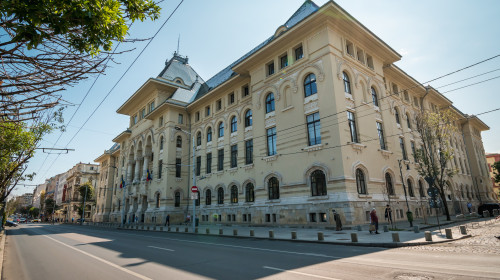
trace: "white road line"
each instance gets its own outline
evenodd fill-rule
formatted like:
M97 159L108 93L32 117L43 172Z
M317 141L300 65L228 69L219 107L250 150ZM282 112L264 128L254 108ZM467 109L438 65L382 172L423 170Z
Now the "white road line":
M169 251L173 251L171 252L175 251L175 250L164 248L153 246L149 246L148 247L162 250Z
M147 280L152 280L152 279L145 276L132 271L122 267L118 265L101 258L81 250L62 242L46 235L42 235L52 240L53 241L65 246L76 251L88 256L108 265L118 269L124 272L134 276L140 279Z
M317 278L333 280L340 280L340 279L328 277L317 275L305 273L289 270L288 270L277 268L265 266L263 266L263 268L272 270L281 271L283 272L295 274L307 276Z

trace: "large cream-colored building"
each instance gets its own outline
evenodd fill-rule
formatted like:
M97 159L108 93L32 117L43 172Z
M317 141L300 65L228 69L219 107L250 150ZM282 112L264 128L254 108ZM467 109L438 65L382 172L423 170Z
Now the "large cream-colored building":
M279 225L327 225L333 222L332 209L339 213L344 223L351 224L365 223L372 208L382 210L390 200L396 219L405 219L406 206L398 160L404 160L403 179L408 189L409 206L417 218L428 214L427 186L411 161L411 151L420 146L419 136L415 129L415 116L418 111L451 108L459 118L456 124L459 131L451 140L456 153L450 167L459 171L451 180L447 201L452 213L461 213L469 200L474 206L493 199L481 136L489 127L476 117L464 114L452 106L452 102L431 87L424 86L393 64L402 57L384 42L335 3L331 1L320 7L307 0L297 11L264 42L205 82L190 65L187 58L175 53L157 77L148 79L116 112L130 117L129 128L114 139L120 150L106 152L97 159L103 169L114 164L100 184L106 195L98 195L98 220L115 222L164 223L168 213L173 224L183 221L192 213L191 186L194 171L199 192L196 209L201 223L225 223Z
M65 173L65 184L63 185L62 196L62 217L59 217L64 221L71 222L75 222L82 217L78 212L78 208L84 202L80 195L79 190L80 186L89 181L94 187L94 198L98 188L99 166L95 164L85 163L80 162ZM95 204L95 200L94 199L90 201L86 201L84 221L92 221Z

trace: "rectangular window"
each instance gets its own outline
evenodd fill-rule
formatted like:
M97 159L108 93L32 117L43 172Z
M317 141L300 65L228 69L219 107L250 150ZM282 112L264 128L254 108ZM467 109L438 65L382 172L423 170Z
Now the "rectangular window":
M210 106L207 106L205 109L205 113L207 114L205 114L207 117L210 116Z
M382 123L378 122L376 122L377 129L380 145L380 149L383 150L387 150L386 147L384 134L383 130L383 126Z
M183 116L184 115L180 114L178 116L178 122L179 124L183 124Z
M311 213L309 214L310 216L310 221L308 222L317 222L316 219L316 213Z
M155 106L155 102L154 101L150 103L148 109L148 113L152 112L154 110Z
M209 174L211 173L212 155L212 153L207 153L206 162L206 173Z
M403 138L399 138L400 140L400 145L402 152L403 160L408 160L406 151L405 147L404 140Z
M267 155L270 156L275 155L276 153L276 127L272 127L274 128L267 129Z
M348 111L347 113L349 129L350 129L351 141L351 142L355 143L359 143L358 135L356 125L355 116L353 112Z
M133 118L133 125L137 124L138 120L138 119L137 115L134 115Z
M393 89L393 94L399 96L399 93L398 86L395 84L392 85Z
M300 46L296 48L294 52L295 52L295 59L296 61L303 58L303 48L304 47Z
M320 123L320 121L319 112L317 112L307 116L307 125L309 147L310 146L321 144Z
M288 66L288 58L287 54L284 54L284 55L280 57L280 68L282 69Z
M267 72L268 76L273 75L275 71L274 66L274 62L272 62L268 64L267 67Z
M196 162L195 171L196 176L200 176L201 168L201 156L199 156L196 158Z
M216 101L216 109L217 111L221 110L222 106L222 100L220 99Z
M164 120L163 121L163 117L162 115L159 119L159 125L160 127L163 126Z
M358 61L362 63L362 64L366 63L364 61L364 51L361 49L357 48L357 57Z
M230 93L232 94L229 94L228 103L229 105L234 104L235 100L235 96L234 93Z
M242 96L244 97L249 96L249 87L250 86L246 85L242 88Z
M368 55L367 56L367 65L370 69L374 69L373 59L372 56Z
M411 148L414 160L417 160L415 159L416 155L416 153L415 144L412 140L411 143Z
M245 141L245 164L252 164L253 162L253 139L252 139Z
M200 119L200 112L199 111L195 113L195 121L199 121Z
M161 179L162 178L163 162L164 161L160 160L158 162L158 179Z
M237 154L238 152L237 145L232 145L231 148L231 168L233 168L237 167Z
M181 176L181 158L176 158L176 163L175 168L176 178L180 178Z
M144 118L146 114L146 108L144 108L141 110L140 117L141 120L144 119Z
M224 166L224 149L220 149L219 151L218 149L218 162L217 169L218 171L222 171Z
M354 46L350 41L346 40L346 53L349 55L354 57Z

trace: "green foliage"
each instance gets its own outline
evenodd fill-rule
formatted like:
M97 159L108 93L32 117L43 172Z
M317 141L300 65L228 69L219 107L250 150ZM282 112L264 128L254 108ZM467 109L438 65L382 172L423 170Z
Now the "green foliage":
M52 212L57 210L61 207L58 205L57 206L54 199L50 197L45 200L45 212L50 215Z
M74 50L94 55L98 54L101 50L110 51L114 41L122 41L127 34L128 30L127 24L136 20L157 19L160 13L160 7L150 0L74 0L70 1L64 0L39 0L35 1L5 0L0 2L0 19L5 30L14 35L12 41L26 44L29 50L37 47L46 40L54 36L63 35L68 43Z
M40 209L35 207L31 207L29 210L30 215L33 217L38 217L40 213Z
M442 110L437 112L424 112L417 116L417 130L420 134L420 138L422 142L422 146L416 150L415 159L418 172L424 178L429 177L434 179L434 184L438 189L442 201L446 201L446 195L445 191L448 187L447 182L457 173L456 169L451 168L451 161L455 155L450 140L458 130L455 124L456 117L453 111L449 110ZM450 220L449 210L447 204L443 203L448 220Z
M500 161L496 162L492 165L492 167L494 175L494 179L496 183L500 183Z
M81 198L83 202L83 200L86 194L86 199L84 200L88 201L92 200L92 199L94 195L94 189L91 182L87 182L80 186L78 190Z

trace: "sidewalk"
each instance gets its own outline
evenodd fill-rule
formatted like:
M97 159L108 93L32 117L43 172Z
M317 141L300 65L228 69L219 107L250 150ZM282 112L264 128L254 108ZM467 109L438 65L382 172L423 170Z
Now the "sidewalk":
M413 228L409 229L409 223L401 221L397 223L398 230L393 230L389 227L388 231L384 233L384 224L379 225L379 230L380 234L370 234L368 231L368 225L362 225L360 232L355 225L352 229L337 231L329 229L313 228L275 227L256 227L240 225L201 225L197 228L197 232L193 233L192 226L180 225L171 225L170 228L161 226L134 224L125 226L122 230L142 230L167 232L177 234L183 234L214 235L226 237L283 240L297 242L308 242L334 244L352 246L366 246L392 248L396 247L413 246L433 244L452 241L470 237L469 233L470 229L487 224L496 223L500 223L500 220L495 220L495 218L481 218L459 219L452 218L452 221L446 221L445 216L440 217L441 230L438 229L436 217L428 218L426 225L423 220L415 220L413 225L419 227L420 231L416 233ZM101 227L117 227L117 224L101 224L93 223L87 225ZM425 236L425 231L429 231L432 236L432 241L426 241ZM460 225L466 226L467 232L466 236L460 233ZM452 234L452 239L447 238L445 233L446 229L450 229ZM399 243L394 240L393 234L397 234L399 238ZM357 242L353 242L352 234L356 234ZM295 239L291 236L295 233Z

